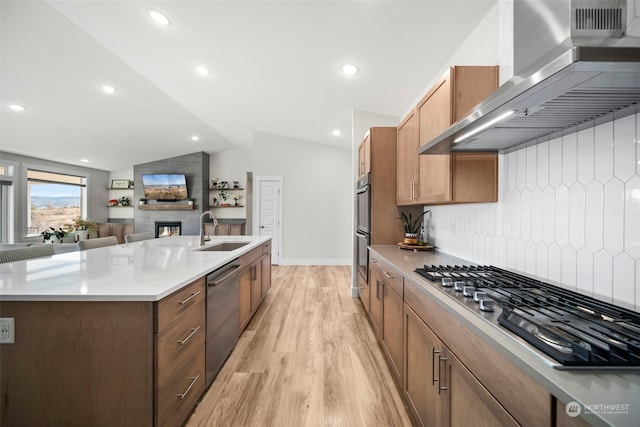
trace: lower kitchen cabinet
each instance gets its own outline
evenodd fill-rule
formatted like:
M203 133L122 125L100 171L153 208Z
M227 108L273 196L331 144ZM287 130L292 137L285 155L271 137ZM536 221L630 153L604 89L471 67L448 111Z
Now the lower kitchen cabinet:
M405 305L404 310L405 335L404 340L406 352L403 391L410 404L410 409L421 425L426 427L437 426L463 427L472 426L476 427L515 426L519 425L509 414L420 318L409 306Z
M374 257L370 257L369 279L371 287L360 285L359 292L382 346L396 380L400 383L402 368L402 307L403 277L387 264ZM367 301L365 292L371 292ZM358 276L359 282L364 283L364 279Z
M443 345L439 340L421 319L405 303L404 308L404 330L403 339L405 350L403 377L403 393L409 404L409 408L420 425L426 427L439 427L445 425L445 397L440 389L439 375L442 371L440 366L435 367Z
M512 417L447 347L442 347L442 353L438 359L439 371L443 374L439 374L440 386L445 394L445 409L445 425L453 427L482 426L499 426L506 427L519 425Z
M240 257L240 271L239 275L240 287L240 311L239 322L241 331L245 328L263 300L271 284L271 256L270 254L271 242L268 242L263 245L245 254Z
M383 287L383 282L380 271L376 268L371 268L369 272L369 280L371 284L370 310L369 314L376 333L379 338L382 339L383 315L383 295L382 291Z
M202 278L157 303L157 328L155 336L155 357L156 379L154 389L154 426L176 426L182 424L197 402L205 387L205 280Z

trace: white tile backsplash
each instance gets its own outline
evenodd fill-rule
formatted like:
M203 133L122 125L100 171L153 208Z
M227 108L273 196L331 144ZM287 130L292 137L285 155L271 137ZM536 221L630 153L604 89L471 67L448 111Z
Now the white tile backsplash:
M600 299L640 311L640 124L637 114L499 156L498 203L442 206L430 206L429 238L442 251L479 263L514 269Z

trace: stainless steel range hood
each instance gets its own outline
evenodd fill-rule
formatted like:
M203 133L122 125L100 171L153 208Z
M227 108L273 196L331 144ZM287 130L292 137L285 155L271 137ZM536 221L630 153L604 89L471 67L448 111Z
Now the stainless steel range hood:
M619 116L635 113L634 105L640 102L640 50L638 38L626 36L626 4L624 0L604 1L564 0L515 0L514 5L514 77L447 130L420 148L420 154L437 154L461 151L508 151L555 137L565 132L572 132L582 127L609 120L615 115Z

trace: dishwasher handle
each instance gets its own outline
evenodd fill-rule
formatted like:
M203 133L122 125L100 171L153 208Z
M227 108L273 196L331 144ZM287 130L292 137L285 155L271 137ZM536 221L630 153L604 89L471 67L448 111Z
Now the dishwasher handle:
M240 267L239 261L234 261L206 276L206 283L208 287L213 287L218 286L222 283L229 279L232 275L236 274L236 270Z

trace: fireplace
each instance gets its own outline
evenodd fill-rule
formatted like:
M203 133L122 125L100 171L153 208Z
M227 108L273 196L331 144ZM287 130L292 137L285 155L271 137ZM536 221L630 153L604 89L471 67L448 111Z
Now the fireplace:
M168 237L174 235L181 235L182 226L181 221L155 221L155 238L164 237Z

